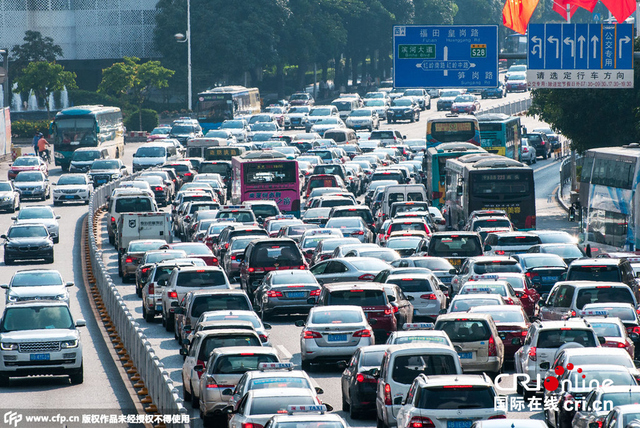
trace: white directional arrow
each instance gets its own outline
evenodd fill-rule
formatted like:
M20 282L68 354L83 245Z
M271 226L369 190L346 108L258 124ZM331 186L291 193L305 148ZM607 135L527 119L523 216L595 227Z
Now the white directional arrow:
M586 41L585 37L581 35L578 39L579 44L580 54L579 53L580 58L583 58L584 42Z
M542 56L542 41L539 37L535 36L534 35L531 39L532 42L534 42L531 52L532 55L538 55L541 60Z
M619 42L619 46L618 50L619 54L619 58L622 58L622 45L624 41L624 43L628 43L632 40L627 36L624 36L626 37L620 39Z
M548 42L556 45L556 53L555 57L558 58L560 57L560 41L559 39L552 36L549 36L547 39Z
M566 45L570 45L571 47L571 56L574 57L575 57L575 41L569 37L566 37L564 40L564 44Z
M593 47L593 58L596 58L597 54L597 44L599 40L599 38L598 37L594 35L590 40L591 40Z

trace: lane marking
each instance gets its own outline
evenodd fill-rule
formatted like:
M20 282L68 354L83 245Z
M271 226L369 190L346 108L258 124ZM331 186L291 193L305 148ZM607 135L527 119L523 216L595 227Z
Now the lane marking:
M283 358L287 360L291 360L292 356L292 355L284 346L284 345L279 344L281 345L276 345L276 347L283 357Z

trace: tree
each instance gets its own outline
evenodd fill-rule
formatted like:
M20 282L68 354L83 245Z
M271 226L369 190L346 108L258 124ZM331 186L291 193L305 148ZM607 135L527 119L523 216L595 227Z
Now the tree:
M454 23L464 25L493 24L500 22L502 22L502 9L504 5L504 0L457 0L458 11L454 18Z
M98 92L119 97L126 97L130 99L132 103L138 106L139 123L142 124L142 106L152 88L160 89L168 87L168 80L173 76L174 71L161 66L160 61L148 61L144 63L140 63L140 59L135 57L125 57L124 62L116 63L107 69L103 69L103 77L98 89Z
M63 51L61 47L55 43L51 37L43 37L41 33L37 31L26 30L23 45L16 45L11 49L12 59L12 63L11 72L13 76L18 75L29 63L38 61L53 62L58 58L63 56Z
M68 89L73 89L77 88L75 80L76 74L72 72L65 71L62 65L44 61L36 61L28 64L14 80L17 85L15 93L29 93L32 89L37 98L43 99L49 117L50 111L49 99L51 94L56 91L62 91L65 87Z

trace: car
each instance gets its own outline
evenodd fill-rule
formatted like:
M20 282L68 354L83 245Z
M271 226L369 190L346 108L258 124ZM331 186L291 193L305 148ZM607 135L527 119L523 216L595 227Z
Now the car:
M465 91L457 89L448 89L450 90L445 90L441 92L437 102L437 112L442 110L446 111L450 111L452 105L456 97L460 95Z
M492 305L501 306L506 305L505 299L501 296L497 294L483 293L477 294L458 294L452 299L448 308L447 309L447 313L453 313L468 312L472 307L479 306L488 306Z
M14 224L9 227L6 233L1 236L5 241L4 246L4 261L5 265L10 265L19 260L27 260L44 259L45 263L54 263L54 243L45 225L41 224Z
M561 257L554 254L524 253L512 255L512 258L516 259L522 267L525 274L531 281L534 287L540 294L548 293L558 280L560 280L566 273L567 269L567 265Z
M250 140L251 130L247 121L243 119L238 119L234 120L224 120L219 129L227 130L231 132L238 142L245 142Z
M431 270L436 277L447 287L444 294L448 293L448 287L450 286L452 278L451 270L456 268L446 259L439 257L428 257L417 256L413 257L407 257L396 260L390 263L393 267L404 268L408 268L412 267L419 268L425 268Z
M45 225L54 244L59 242L59 225L58 221L61 217L55 213L51 207L40 205L36 205L32 206L27 206L22 208L17 216L11 217L15 224L41 224Z
M500 256L478 256L468 258L463 264L459 270L450 272L454 275L451 282L451 289L448 297L453 297L467 281L480 275L490 274L511 273L524 273L521 265L514 259L510 257Z
M119 255L118 272L124 282L133 278L135 279L137 268L145 253L149 251L159 250L161 246L165 245L166 241L163 239L142 239L130 241L126 251L121 255Z
M505 98L507 93L505 83L498 81L498 86L495 88L486 88L482 89L481 96L482 99L493 98Z
M91 167L87 173L91 179L95 188L96 188L107 183L129 175L128 171L121 159L96 159L91 165Z
M570 243L542 243L544 244L533 245L528 251L529 253L548 254L554 254L561 257L568 267L573 261L584 257L584 254L578 245Z
M451 106L451 113L465 113L472 114L479 111L481 107L480 103L474 95L468 94L463 94L465 95L460 95L455 98Z
M318 121L324 118L333 116L335 117L339 117L339 112L336 106L319 106L315 105L311 110L307 116L304 119L303 125L304 125L306 133L312 133L311 129L314 124ZM294 139L300 139L299 136L295 136Z
M254 292L254 307L264 321L274 313L308 313L309 309L314 306L316 297L320 296L321 286L311 272L306 270L286 270L284 271L271 271L263 278L262 282Z
M204 370L198 386L199 408L205 426L223 426L227 421L227 413L223 411L228 405L232 397L233 390L246 371L257 370L260 363L280 363L276 349L269 347L254 347L234 346L214 349L206 362L204 367L198 364L193 368ZM270 389L266 392L273 393Z
M605 341L602 345L605 348L609 348L624 349L630 356L633 359L635 355L635 346L634 342L628 334L624 325L620 319L616 317L610 317L607 315L582 315L588 321L600 339L604 337ZM592 310L586 312L587 314L591 312L598 313ZM638 378L640 381L640 376Z
M33 300L57 300L69 304L69 294L67 288L75 286L73 282L64 282L60 273L56 270L33 269L23 270L14 273L9 283L0 285L0 287L6 290L6 304L24 301Z
M19 172L26 171L38 171L42 172L46 176L48 176L48 164L44 161L38 156L30 155L23 155L16 158L14 162L9 165L8 180L14 180L19 173Z
M298 105L293 105L284 116L284 126L285 130L294 129L299 127L303 127L304 121L311 109L308 105L304 105L296 106Z
M185 145L189 139L204 137L203 136L202 128L201 128L197 121L193 122L182 121L178 121L173 124L168 136L170 140L171 139L177 140L181 144Z
M0 210L4 210L10 213L14 213L15 211L20 209L20 193L14 186L13 181L0 181Z
M476 232L479 228L492 229L507 229L510 231L514 231L513 225L511 221L508 216L504 215L505 216L484 216L475 218L469 222L467 229L468 230Z
M83 384L83 348L79 329L87 324L82 318L74 321L67 303L57 301L27 301L6 305L0 323L0 341L3 345L0 349L0 385L7 387L11 377L42 375L68 375L72 385Z
M613 386L601 386L592 390L584 399L586 405L577 410L571 422L573 427L578 428L588 428L590 423L596 423L599 427L603 423L610 409L604 405L606 402L616 403L616 406L623 406L631 404L640 411L640 407L636 403L640 402L640 386Z
M573 261L567 271L566 280L573 280L609 281L625 283L634 293L637 299L640 292L636 278L633 269L629 260L625 257L620 258L616 257L600 257L596 258L585 258Z
M160 125L156 127L148 134L147 139L148 142L153 141L159 139L164 139L169 138L169 134L171 130L171 126L167 125Z
M390 283L398 285L403 293L412 304L414 308L413 317L418 318L419 317L434 320L438 317L442 310L446 309L447 303L446 297L442 290L443 286L434 274L430 273L423 274L417 273L410 273L404 274L400 273L386 278L386 283Z
M413 97L419 105L420 109L424 111L424 110L431 109L431 98L427 90L422 88L413 88L411 89L406 89L402 96L405 97Z
M328 117L322 118L315 122L311 128L310 127L310 132L314 132L323 135L327 131L331 129L338 128L346 128L345 124L341 118L336 116L336 117L330 116L332 117Z
M507 77L506 85L506 89L507 93L512 92L527 92L528 90L527 78L525 73L513 73Z
M560 149L562 144L560 141L558 133L549 128L536 128L531 131L534 132L541 132L547 135L548 138L551 143L552 148L552 152Z
M148 183L150 188L153 192L156 201L159 206L167 206L169 202L169 194L170 190L168 184L159 176L145 176L136 178L135 181L143 181ZM56 189L54 189L54 204L55 202ZM60 185L60 179L58 183Z
M476 306L469 309L469 313L482 313L491 315L496 325L500 337L504 345L505 357L505 361L513 361L515 353L522 345L527 334L530 324L529 318L520 305L515 305L499 306L494 305L490 306Z
M603 316L620 319L626 330L627 334L634 344L636 354L631 356L635 359L640 355L640 314L635 310L633 305L628 303L617 303L611 302L609 303L592 303L584 305L580 315L585 317L596 316Z
M227 309L223 310L213 310L202 313L196 322L191 325L191 331L187 337L190 338L193 333L210 328L212 324L216 323L231 324L241 322L248 322L252 324L253 328L258 334L264 346L271 346L268 330L272 328L270 324L262 322L258 315L252 309L248 310L236 309ZM227 300L230 306L232 305L238 307L238 301L242 301L242 297L238 295L234 297L234 293L227 291L229 298ZM233 290L237 293L240 290Z
M229 427L257 427L266 425L269 420L274 416L284 413L292 405L304 407L311 406L319 404L314 392L305 388L279 388L277 389L258 389L250 390L241 400L237 407L228 406L225 410L230 417L229 422Z
M345 121L345 125L350 128L355 129L367 129L372 132L375 129L379 129L380 124L380 120L376 109L368 107L364 107L352 111L346 119Z
M421 234L416 235L411 233L393 232L385 243L385 247L394 250L402 257L409 257L421 252L425 251L428 245L428 239Z
M352 217L330 217L325 224L324 228L334 228L340 230L345 237L355 237L363 243L371 243L374 239L373 233L363 219L359 216L354 216Z
M314 99L309 93L303 92L298 92L291 95L289 99L289 102L292 107L295 106L314 106Z
M40 171L21 171L16 176L13 182L15 189L19 192L21 200L32 199L38 199L42 201L51 198L51 190L48 177Z
M245 250L249 243L258 237L254 235L249 235L247 236L239 236L232 238L229 242L229 246L222 259L221 265L229 278L233 280L239 277L240 266Z
M179 258L186 258L186 252L179 250L157 250L153 251L147 251L142 257L136 269L136 294L141 297L142 288L146 282L151 269L155 263L158 263L167 260Z
M495 255L502 256L508 256L512 254L527 252L533 245L541 244L541 240L539 236L532 232L509 231L511 232L498 232L488 233L484 241L484 254L487 256Z
M419 322L421 323L405 323L402 331L397 331L392 333L387 340L387 345L411 343L433 343L453 347L453 345L449 337L445 332L438 330L434 330L434 323Z
M541 132L528 132L530 133L523 134L520 138L526 138L529 145L535 148L536 153L536 157L541 156L545 160L551 156L552 150L552 144L548 137L545 133Z
M420 107L414 99L410 97L400 97L393 100L387 111L387 123L395 123L399 120L407 120L412 123L420 120Z
M471 375L466 374L453 377L448 375L428 376L420 375L411 383L406 399L399 409L397 415L397 428L409 428L418 426L438 428L454 427L456 422L464 421L465 426L471 426L471 421L501 419L505 417L505 411L497 408L494 404L497 396L490 378L486 375ZM512 428L521 426L514 424ZM460 402L466 403L461 407Z
M190 242L175 242L163 245L158 249L163 249L184 250L188 258L200 258L205 262L207 266L217 266L219 261L217 257L216 258L206 244L197 242L196 243Z
M482 246L479 234L475 232L463 231L457 231L453 232L434 232L431 237L426 256L445 258L455 269L465 265L469 258L483 255ZM452 297L451 291L449 296Z
M328 260L318 262L309 270L322 285L336 282L355 281L371 281L382 270L391 267L387 262L373 257L333 257Z
M80 174L66 174L60 177L57 183L53 184L53 205L57 206L61 205L65 202L82 202L88 205L90 200L91 193L93 192L93 184L87 175L78 173Z
M304 426L324 428L347 428L348 424L343 418L336 414L326 414L327 405L311 406L298 406L290 405L287 409L289 414L279 414L272 417L265 426L272 428L286 428Z
M361 306L346 305L342 306L316 306L311 309L305 321L299 320L295 322L296 326L303 327L300 337L301 358L303 370L309 371L312 363L323 361L340 361L351 357L359 347L374 345L373 331Z
M537 162L537 156L535 147L531 146L526 138L521 138L520 151L520 161L529 165L533 164Z

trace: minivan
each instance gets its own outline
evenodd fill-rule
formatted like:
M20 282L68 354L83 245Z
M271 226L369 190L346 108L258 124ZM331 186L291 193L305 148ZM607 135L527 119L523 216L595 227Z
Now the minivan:
M104 148L82 147L74 150L69 167L69 172L74 173L80 173L87 172L90 168L94 160L101 159L109 159L108 149Z
M110 198L108 204L108 215L109 221L108 232L109 244L115 244L115 236L117 232L117 227L118 221L122 213L139 212L158 212L158 207L154 197L146 193L134 191L115 195Z
M355 98L339 98L330 103L338 108L340 119L344 120L350 115L351 111L356 109L360 107L359 101ZM325 138L331 138L326 136L325 136Z
M330 139L334 140L338 144L357 144L358 140L356 132L352 129L344 128L336 128L325 131L323 138L326 139Z
M133 156L133 171L134 173L141 170L156 166L162 165L168 162L172 162L178 159L177 151L174 145L157 142L152 142L150 143L144 144L137 149Z

